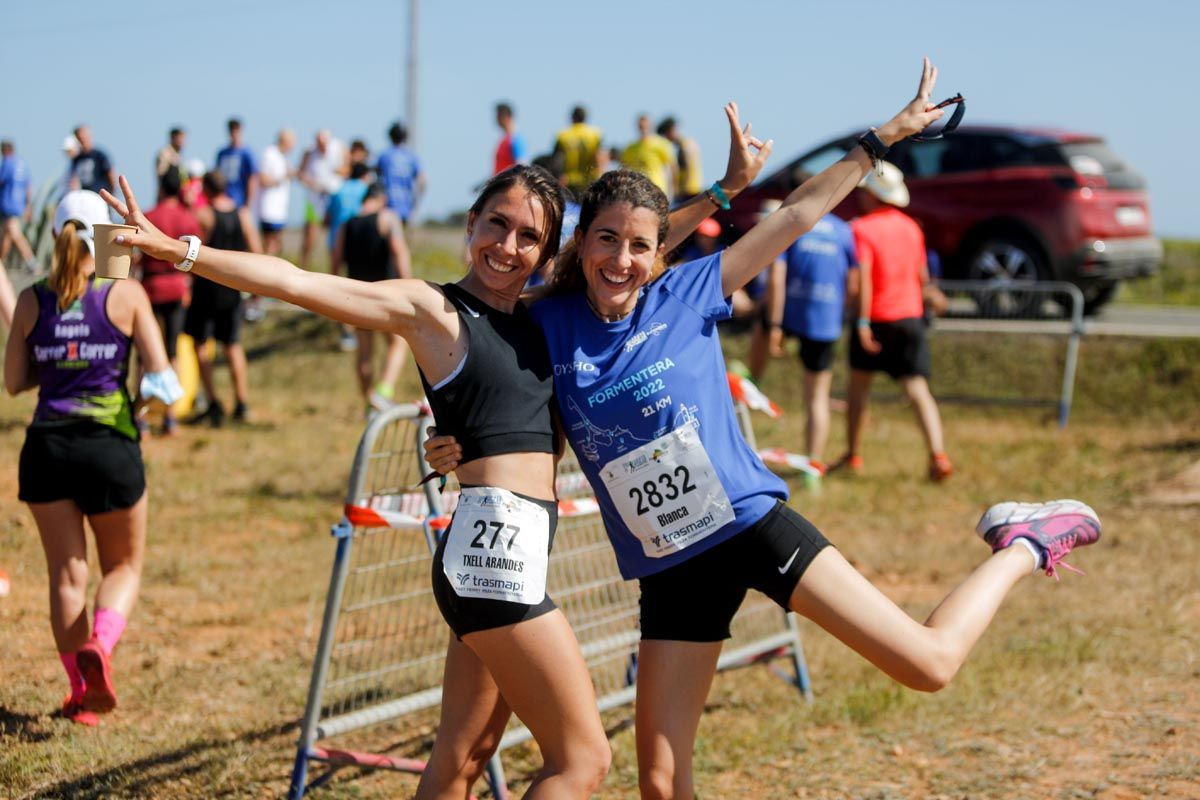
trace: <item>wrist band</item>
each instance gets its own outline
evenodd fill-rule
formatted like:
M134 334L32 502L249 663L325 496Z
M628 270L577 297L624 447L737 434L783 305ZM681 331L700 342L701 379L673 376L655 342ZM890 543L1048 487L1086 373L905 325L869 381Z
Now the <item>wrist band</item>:
M187 272L191 270L196 260L201 243L200 238L192 235L186 235L179 238L183 241L187 242L188 248L184 259L174 265L177 270Z
M878 136L875 128L871 128L857 140L858 145L862 147L869 157L872 163L872 167L877 169L880 162L888 152L889 148Z
M865 329L870 328L870 322L869 318L865 318L859 317L856 323L856 327L860 329Z
M710 200L719 208L726 210L730 210L730 198L720 186L718 182L714 182L709 188L706 193Z

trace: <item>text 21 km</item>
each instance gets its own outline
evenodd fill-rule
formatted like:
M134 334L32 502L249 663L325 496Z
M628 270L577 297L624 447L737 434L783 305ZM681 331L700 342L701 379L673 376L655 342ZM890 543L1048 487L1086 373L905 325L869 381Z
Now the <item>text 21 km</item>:
M668 395L660 398L649 404L641 408L642 417L651 417L657 412L663 409L670 407L672 398Z

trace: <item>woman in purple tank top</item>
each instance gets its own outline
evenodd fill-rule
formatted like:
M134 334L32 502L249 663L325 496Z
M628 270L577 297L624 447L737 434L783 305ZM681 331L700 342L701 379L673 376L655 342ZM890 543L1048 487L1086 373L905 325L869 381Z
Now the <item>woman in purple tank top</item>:
M50 624L71 687L62 714L80 724L97 725L96 712L111 711L117 703L109 658L137 598L143 558L147 513L144 470L126 382L131 345L135 345L149 375L163 377L170 369L163 342L146 293L138 281L112 281L96 278L91 226L110 221L103 200L93 192L75 191L65 196L55 215L56 240L51 275L23 291L17 301L4 362L5 387L11 395L38 388L38 401L19 459L19 499L27 503L36 521L52 581ZM84 517L94 532L102 573L95 600L94 623L89 631L86 596L88 564Z

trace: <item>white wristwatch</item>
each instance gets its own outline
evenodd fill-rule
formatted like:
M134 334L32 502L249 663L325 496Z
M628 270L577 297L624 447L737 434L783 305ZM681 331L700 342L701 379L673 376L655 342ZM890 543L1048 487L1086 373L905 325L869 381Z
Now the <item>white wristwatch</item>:
M180 240L188 243L188 248L185 256L182 261L175 264L175 268L181 271L186 272L190 271L194 265L196 259L201 245L201 241L199 237L191 235L180 236Z

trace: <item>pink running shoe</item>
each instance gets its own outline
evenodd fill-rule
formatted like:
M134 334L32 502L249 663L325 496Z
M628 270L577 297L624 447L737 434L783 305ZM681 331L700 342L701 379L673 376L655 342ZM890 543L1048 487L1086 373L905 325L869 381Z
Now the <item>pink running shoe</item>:
M99 726L100 722L96 714L84 709L81 701L69 696L63 702L61 710L61 715L65 718L77 724L90 727L95 727Z
M76 653L76 662L85 682L85 690L82 700L82 707L88 711L104 713L112 711L117 706L117 699L113 683L109 658L97 641L91 639Z
M1063 499L1042 503L1003 502L988 508L975 529L995 552L1007 548L1018 538L1026 538L1043 553L1042 566L1047 575L1057 578L1056 567L1061 563L1064 568L1083 574L1061 560L1075 547L1093 544L1100 538L1101 528L1098 517L1091 507L1077 500Z

